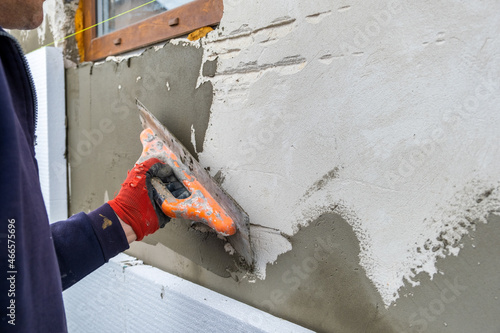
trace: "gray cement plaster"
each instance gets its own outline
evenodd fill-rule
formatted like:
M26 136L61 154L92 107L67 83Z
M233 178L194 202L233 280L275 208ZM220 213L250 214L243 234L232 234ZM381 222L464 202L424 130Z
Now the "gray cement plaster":
M394 327L394 323L389 321L390 315L383 306L383 302L358 262L359 246L352 228L338 214L326 213L308 226L303 228L291 239L293 250L280 256L274 265L268 266L267 279L250 282L240 274L232 274L232 278L222 278L192 264L186 262L181 266L171 261L175 259L166 247L136 244L128 252L142 259L147 263L199 283L228 296L239 300L282 318L319 332L398 332ZM195 244L185 244L186 248Z
M201 151L210 113L212 98L212 88L210 83L205 83L196 89L197 79L200 71L202 50L192 46L176 46L169 44L157 51L149 49L142 56L117 63L112 61L97 65L83 64L79 68L67 70L68 148L71 191L70 212L88 211L98 207L108 198L113 198L129 170L140 155L142 147L139 141L139 135L142 129L135 103L136 98L142 101L174 134L196 157L191 141L191 125L195 130L197 151ZM236 269L233 258L224 251L224 243L213 233L204 233L191 228L188 221L174 220L162 230L144 240L148 244L166 244L175 251L180 253L202 267L221 276L227 277ZM208 76L213 75L216 66L214 62L205 65L202 72Z
M156 246L158 243L160 247L160 254L156 254L155 251L148 254L153 262L162 261L165 256L161 254L161 245L166 246L175 252L180 254L194 263L219 276L227 278L231 276L231 272L237 272L238 268L235 263L234 257L230 256L224 249L225 242L218 238L215 233L209 233L201 231L191 227L191 223L185 220L177 219L169 223L161 230L145 238L143 242Z
M191 143L191 126L195 127L197 151L201 151L205 133L208 123L212 98L212 87L208 82L196 88L197 79L200 71L202 50L192 46L176 46L168 44L158 51L149 48L141 57L133 58L118 63L111 61L96 65L84 64L77 68L67 70L68 150L71 173L70 181L72 190L71 212L86 211L94 208L104 202L106 191L111 199L115 191L119 190L121 182L125 179L127 172L138 158L142 149L139 139L141 129L135 98L141 100L162 123L166 125L179 140L196 156Z
M430 280L428 274L421 274L416 277L421 285L415 287L407 286L399 294L408 296L399 298L395 305L389 307L389 312L400 321L406 332L481 332L489 333L500 332L500 262L498 258L500 251L500 216L490 214L487 224L481 223L477 224L474 231L462 238L463 247L457 257L451 256L444 259L438 259L436 266L440 272Z
M351 227L336 213L326 213L306 227L302 228L291 240L293 250L280 256L274 265L268 267L266 280L257 282L255 287L259 292L259 306L270 311L283 318L290 318L297 323L319 332L395 332L389 322L381 299L358 262L359 247L357 239Z
M499 253L500 221L499 216L491 215L488 224L481 224L462 240L463 248L457 257L453 256L438 260L437 266L440 272L430 280L428 275L423 274L416 276L421 285L415 287L407 286L396 303L386 309L379 295L359 263L359 245L351 226L335 213L326 213L292 237L293 250L280 256L274 265L268 267L266 280L251 283L240 275L232 273L232 278L222 278L187 260L172 256L169 244L154 247L146 244L136 244L129 252L143 259L147 263L173 273L283 318L319 332L500 332L500 287L498 275L500 268L495 254ZM178 263L166 261L176 259ZM184 244L188 247L194 244Z

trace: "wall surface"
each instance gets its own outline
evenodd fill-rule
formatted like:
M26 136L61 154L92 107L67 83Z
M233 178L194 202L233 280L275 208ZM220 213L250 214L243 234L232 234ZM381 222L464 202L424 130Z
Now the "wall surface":
M67 71L68 145L71 179L71 213L96 208L115 193L141 151L138 137L141 130L133 101L138 97L200 160L250 215L252 243L256 254L256 274L246 274L224 250L222 240L189 227L188 222L177 220L128 251L147 263L319 332L471 332L498 332L500 326L498 249L500 194L499 190L500 60L500 4L496 1L469 2L463 1L417 2L401 1L354 3L347 1L253 1L227 0L221 25L200 42L177 40L124 61L87 64Z

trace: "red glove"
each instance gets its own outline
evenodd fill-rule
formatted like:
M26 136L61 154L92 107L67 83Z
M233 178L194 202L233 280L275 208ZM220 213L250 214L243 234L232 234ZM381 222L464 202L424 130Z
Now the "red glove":
M146 236L153 233L168 222L170 218L163 214L160 209L153 201L153 192L150 180L153 177L158 177L165 181L169 178L174 177L171 168L156 158L151 158L141 163L137 163L132 170L128 172L128 176L123 184L121 189L115 199L109 201L108 203L120 219L131 226L137 236L137 240L141 240Z

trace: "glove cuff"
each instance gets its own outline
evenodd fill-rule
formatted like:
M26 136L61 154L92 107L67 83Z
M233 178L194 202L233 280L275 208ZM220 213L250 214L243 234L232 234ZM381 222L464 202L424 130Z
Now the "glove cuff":
M131 226L137 236L137 240L141 240L146 236L153 233L159 229L159 224L158 217L155 210L154 205L148 193L146 182L146 173L153 164L160 162L157 158L152 158L144 162L136 164L129 173L118 194L114 199L107 202L121 220Z
M109 206L110 206L118 217L125 223L131 226L137 236L136 240L139 241L143 239L145 235L142 228L141 224L141 220L137 218L138 217L133 214L128 213L135 210L135 207L129 206L123 203L120 203L115 199L108 201ZM125 206L126 207L122 207L122 205Z

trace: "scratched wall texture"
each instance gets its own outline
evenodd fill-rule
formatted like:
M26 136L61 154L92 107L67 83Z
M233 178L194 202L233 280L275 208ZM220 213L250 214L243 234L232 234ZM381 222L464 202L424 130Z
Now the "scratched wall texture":
M312 3L296 1L227 1L222 26L204 41L205 60L218 59L217 72L211 80L215 94L201 160L215 172L222 170L225 188L248 210L253 223L278 230L289 236L296 234L300 226L309 225L327 212L336 212L352 227L360 244L359 263L387 307L395 305L404 294L403 285L418 286L423 272L432 277L453 273L437 270L436 259L460 255L464 236L487 222L487 216L499 210L500 150L497 143L499 139L500 42L496 36L500 31L500 5L497 1L473 2L451 1L414 3L400 0L385 2L316 1ZM256 251L264 253L258 264L261 279L266 276L264 263L290 248L272 241L260 244ZM425 325L416 323L412 328L418 330ZM487 248L495 244L481 244Z
M218 70L212 79L215 95L201 161L224 174L226 187L248 211L254 223L277 229L288 235L294 235L298 229L328 211L338 212L354 229L361 245L360 262L380 293L386 306L399 299L398 289L420 272L436 273L436 258L460 253L459 241L472 225L485 221L485 217L499 208L499 123L500 59L494 55L500 51L500 41L495 37L500 30L499 2L472 3L447 1L436 4L425 2L417 5L398 0L368 4L351 3L347 1L318 1L313 4L294 1L228 2L222 27L204 42L206 60L218 57ZM266 253L282 253L281 249L271 243Z
M191 271L162 262L169 251L138 244L132 252L167 270L173 270L196 281L319 331L432 331L468 331L476 329L495 332L499 329L497 302L499 290L494 278L500 267L490 261L498 246L485 238L484 232L497 233L499 208L500 152L498 147L500 68L498 33L500 29L499 2L470 3L453 1L412 3L405 1L365 3L318 1L309 4L298 1L225 1L225 12L220 27L201 42L205 62L216 61L217 67L214 76L200 76L198 84L211 82L215 92L200 161L223 179L222 185L251 216L253 241L257 260L257 280L252 290L245 285L249 277L238 275L238 286ZM475 308L489 309L480 316Z
M173 221L167 228L132 247L129 253L152 265L319 332L496 332L500 330L499 244L500 118L500 3L496 1L376 1L372 2L275 0L248 1L226 0L221 25L200 42L178 40L124 62L82 66L66 71L71 195L71 213L97 207L118 189L126 171L140 153L138 121L128 107L139 92L149 108L165 122L174 117L170 127L222 183L223 188L237 200L250 215L258 271L254 277L239 271L217 241L190 228L185 221ZM100 133L106 138L83 153L76 148L90 142L102 119L111 119L116 130ZM68 311L77 311L77 300L67 305ZM138 298L137 307L147 306L147 298Z

